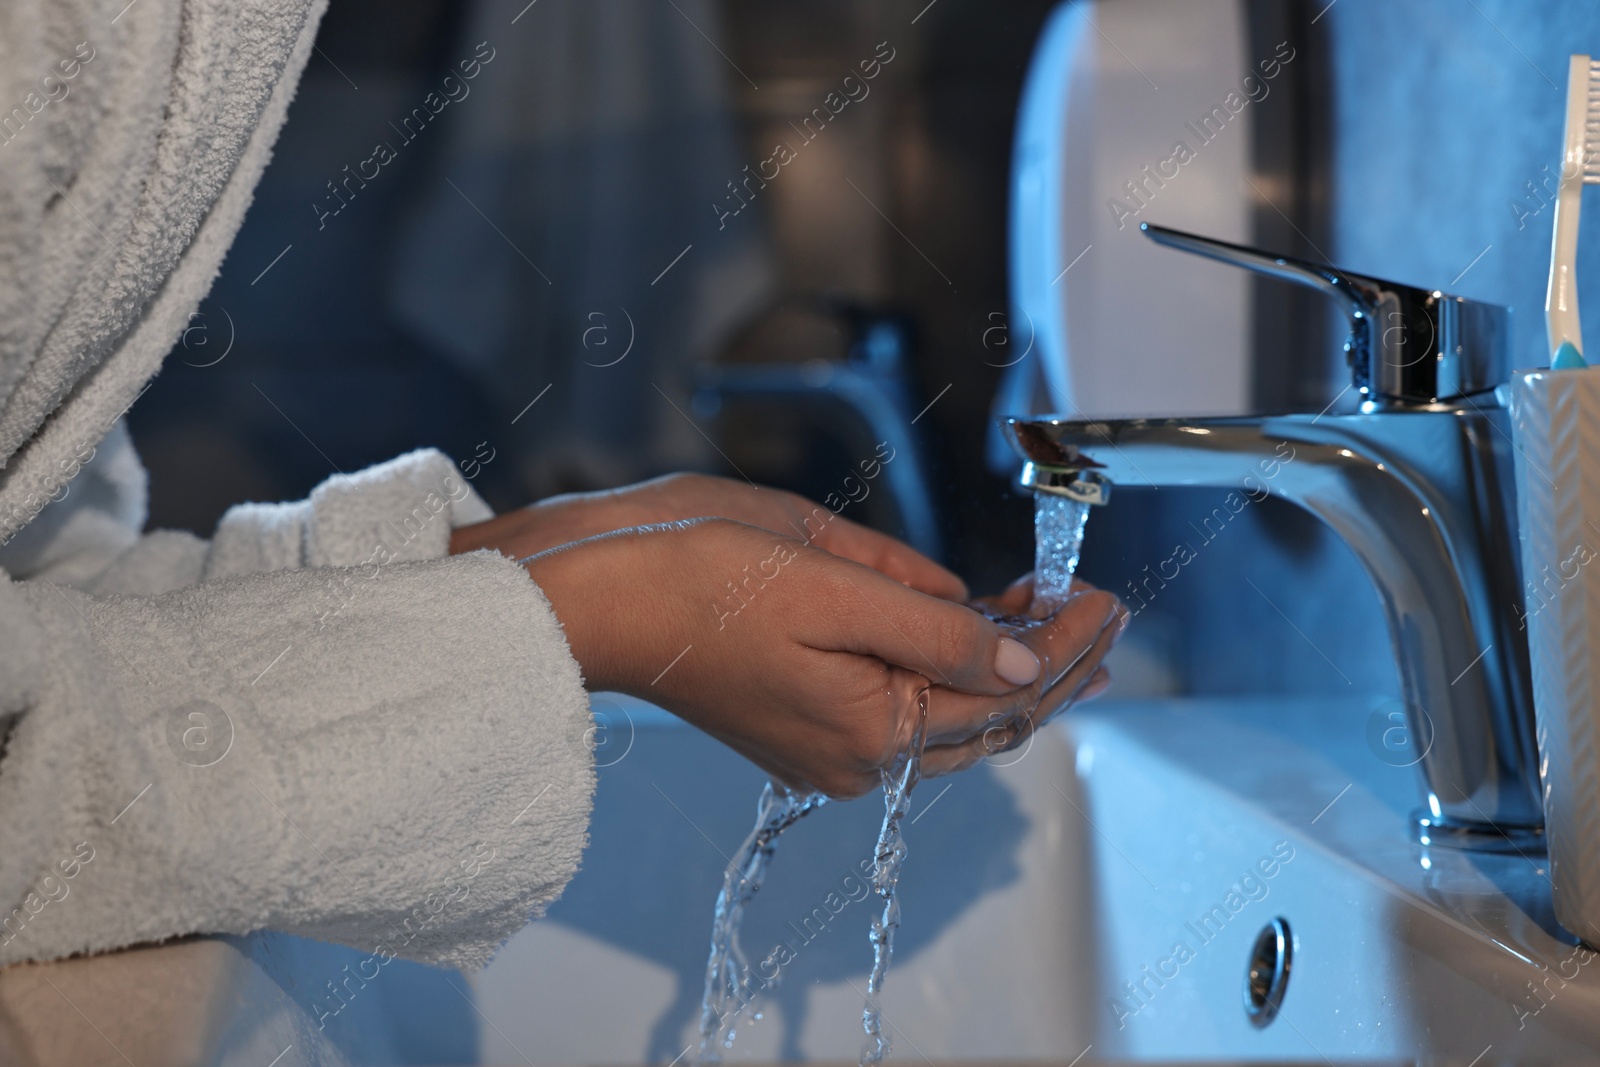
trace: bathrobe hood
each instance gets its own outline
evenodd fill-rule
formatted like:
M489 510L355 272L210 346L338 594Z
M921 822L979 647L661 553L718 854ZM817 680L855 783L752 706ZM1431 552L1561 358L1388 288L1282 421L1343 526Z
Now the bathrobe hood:
M24 527L62 489L158 370L213 281L245 214L310 51L326 0L8 0L0 6L0 231L9 236L0 246L0 544Z

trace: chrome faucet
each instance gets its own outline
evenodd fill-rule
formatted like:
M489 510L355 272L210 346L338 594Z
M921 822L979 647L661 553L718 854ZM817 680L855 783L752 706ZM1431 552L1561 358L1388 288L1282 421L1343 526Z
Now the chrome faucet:
M1124 485L1217 487L1279 495L1318 516L1345 540L1374 583L1386 616L1412 739L1420 753L1426 807L1414 816L1414 829L1423 843L1493 851L1536 852L1543 849L1543 816L1522 599L1509 425L1495 388L1508 378L1509 312L1504 308L1302 262L1146 224L1140 228L1155 242L1314 288L1336 300L1351 322L1346 349L1359 408L1352 413L1233 418L1072 421L1050 417L1007 419L1007 433L1026 461L1022 484L1037 491L1057 491L1086 479Z

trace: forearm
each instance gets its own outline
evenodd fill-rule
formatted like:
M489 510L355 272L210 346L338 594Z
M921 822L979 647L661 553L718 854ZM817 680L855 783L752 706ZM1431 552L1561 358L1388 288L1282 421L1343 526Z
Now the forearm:
M0 916L14 920L0 938L0 963L100 950L196 932L237 933L268 927L434 962L476 965L557 894L575 869L585 838L594 774L584 738L589 722L579 671L542 594L515 564L482 556L394 565L365 578L337 616L323 619L328 568L209 582L157 597L94 597L42 583L6 584L0 614L38 646L39 671L0 696L22 707L0 764L0 809L11 813L0 859ZM60 865L77 861L70 882Z

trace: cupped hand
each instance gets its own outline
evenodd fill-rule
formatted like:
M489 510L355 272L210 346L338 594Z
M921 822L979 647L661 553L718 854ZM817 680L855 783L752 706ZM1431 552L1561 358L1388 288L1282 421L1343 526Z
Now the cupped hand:
M528 571L550 600L591 689L622 691L655 702L730 745L790 788L854 797L878 786L879 773L909 738L918 694L929 682L927 753L932 774L964 764L997 722L1025 720L1035 708L1086 686L1119 624L1116 599L1100 592L1081 594L1050 619L1013 636L978 611L910 588L880 571L764 529L728 520L702 519L626 530L563 545L525 561Z
M519 560L567 543L626 528L706 517L730 519L787 536L876 570L894 580L933 596L959 601L967 598L966 586L956 575L894 538L869 529L797 494L714 476L680 472L615 490L561 495L452 532L451 553L489 548Z
M997 596L974 599L971 606L998 622L1003 632L1029 646L1043 665L1039 677L998 702L989 702L988 724L979 734L953 742L930 744L925 750L921 774L931 777L966 769L981 759L1024 745L1036 730L1072 704L1096 698L1108 688L1112 677L1102 662L1128 625L1132 615L1118 598L1076 578L1066 601L1056 608L1035 604L1033 575L1024 576ZM944 700L963 701L968 697L950 693Z

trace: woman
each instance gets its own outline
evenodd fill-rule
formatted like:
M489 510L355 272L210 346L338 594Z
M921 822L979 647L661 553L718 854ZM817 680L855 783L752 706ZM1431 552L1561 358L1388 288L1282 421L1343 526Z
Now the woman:
M918 691L929 685L926 773L952 772L1025 735L1038 721L1106 684L1100 661L1127 619L1115 597L1086 589L1052 618L1013 636L968 606L961 580L909 548L787 494L712 478L679 475L616 492L559 498L495 518L443 455L423 451L322 484L302 503L234 507L209 542L169 530L144 534L144 474L118 419L146 386L212 281L241 220L310 49L321 1L23 0L0 8L0 161L0 727L6 734L0 764L0 964L99 951L186 934L282 930L428 962L475 966L560 893L579 863L594 786L586 689L627 691L664 706L734 747L788 786L850 797L866 791L907 734ZM1024 581L990 606L1024 611L1030 590Z

